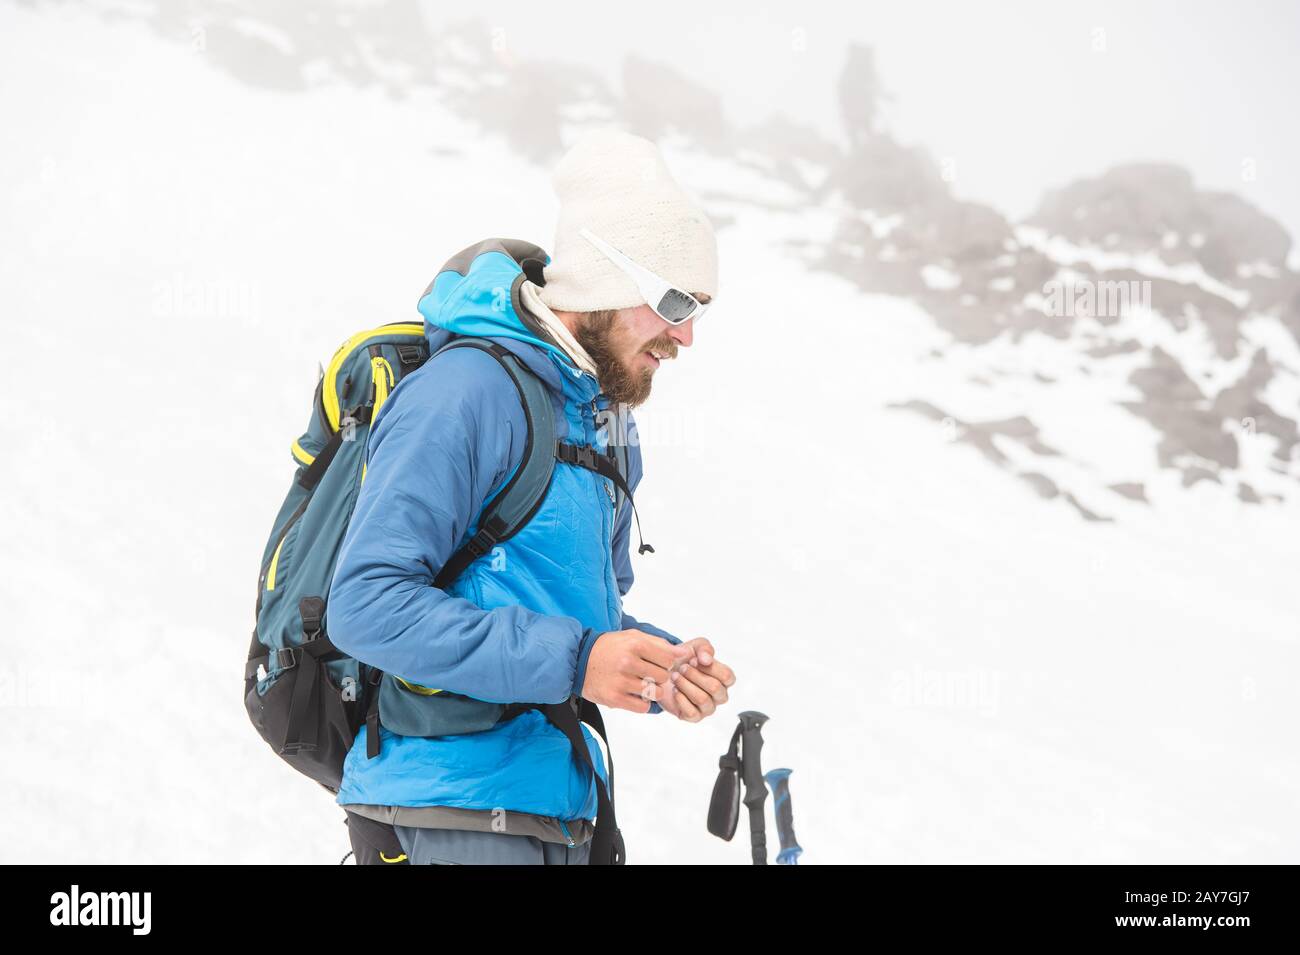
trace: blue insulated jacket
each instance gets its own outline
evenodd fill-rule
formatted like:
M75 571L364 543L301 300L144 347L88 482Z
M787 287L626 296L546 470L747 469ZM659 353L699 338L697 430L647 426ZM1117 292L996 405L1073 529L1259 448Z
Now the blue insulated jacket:
M382 407L370 433L364 480L338 558L327 604L327 628L336 647L359 660L411 682L495 703L557 703L580 691L591 646L606 631L636 627L678 644L678 638L622 613L621 599L634 581L628 553L631 507L616 508L613 483L593 472L557 460L550 485L537 513L520 532L474 563L445 591L431 585L443 563L476 532L479 513L521 464L527 435L524 412L514 384L496 360L476 349L458 348L436 356L402 379ZM347 757L337 802L400 806L439 806L534 813L569 820L596 816L596 794L590 771L575 760L566 737L535 710L481 732L439 737L400 736L381 726L381 754L369 760L364 726ZM558 437L569 442L604 448L607 432L596 427L607 404L593 376L578 369L522 305L518 293L528 267L535 276L549 259L536 245L489 238L448 261L419 302L431 354L460 334L489 338L516 354L547 386L556 416ZM642 474L639 446L630 446L628 484L634 490ZM584 728L594 765L606 774L600 748Z

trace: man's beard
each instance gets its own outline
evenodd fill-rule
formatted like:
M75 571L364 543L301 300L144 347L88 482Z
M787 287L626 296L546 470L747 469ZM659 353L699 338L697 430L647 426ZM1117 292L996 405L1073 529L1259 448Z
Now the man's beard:
M623 346L618 333L617 311L604 310L582 314L574 333L575 337L591 358L597 369L597 375L602 391L612 403L633 408L645 402L650 395L655 368L631 369L619 356ZM633 360L644 350L658 350L669 355L676 355L677 345L669 336L664 335L647 343L630 356Z

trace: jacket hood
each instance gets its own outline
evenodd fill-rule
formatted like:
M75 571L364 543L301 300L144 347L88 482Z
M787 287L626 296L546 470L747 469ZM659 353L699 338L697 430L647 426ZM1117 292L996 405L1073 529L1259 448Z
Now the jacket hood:
M459 335L492 338L514 353L549 386L561 392L577 390L579 399L590 400L600 391L593 377L581 371L521 302L520 287L525 280L544 285L543 269L551 258L540 246L517 239L487 238L463 250L447 261L419 299L418 309L425 319L425 335L431 354Z

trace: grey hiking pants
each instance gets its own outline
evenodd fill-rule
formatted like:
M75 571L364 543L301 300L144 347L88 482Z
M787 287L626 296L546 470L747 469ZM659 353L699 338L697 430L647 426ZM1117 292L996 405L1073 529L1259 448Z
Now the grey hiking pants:
M589 861L591 841L573 847L543 840L534 836L486 831L478 831L385 824L346 810L346 821L357 865L406 864L513 865L517 864L560 865L586 865Z
M587 865L591 855L591 841L570 847L558 842L548 842L533 835L471 831L467 829L435 829L428 826L389 825L346 810L347 833L358 865Z
M572 848L562 844L542 841L537 837L504 833L402 826L393 826L410 864L509 865L587 865L590 852L590 842Z

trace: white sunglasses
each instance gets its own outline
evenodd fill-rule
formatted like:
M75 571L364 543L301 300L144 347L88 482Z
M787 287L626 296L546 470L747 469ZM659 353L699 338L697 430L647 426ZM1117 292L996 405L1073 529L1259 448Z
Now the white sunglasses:
M700 302L691 294L672 285L656 274L638 264L585 228L579 228L579 234L590 242L616 265L633 279L646 303L666 322L673 325L680 325L693 318L699 320L709 306Z

